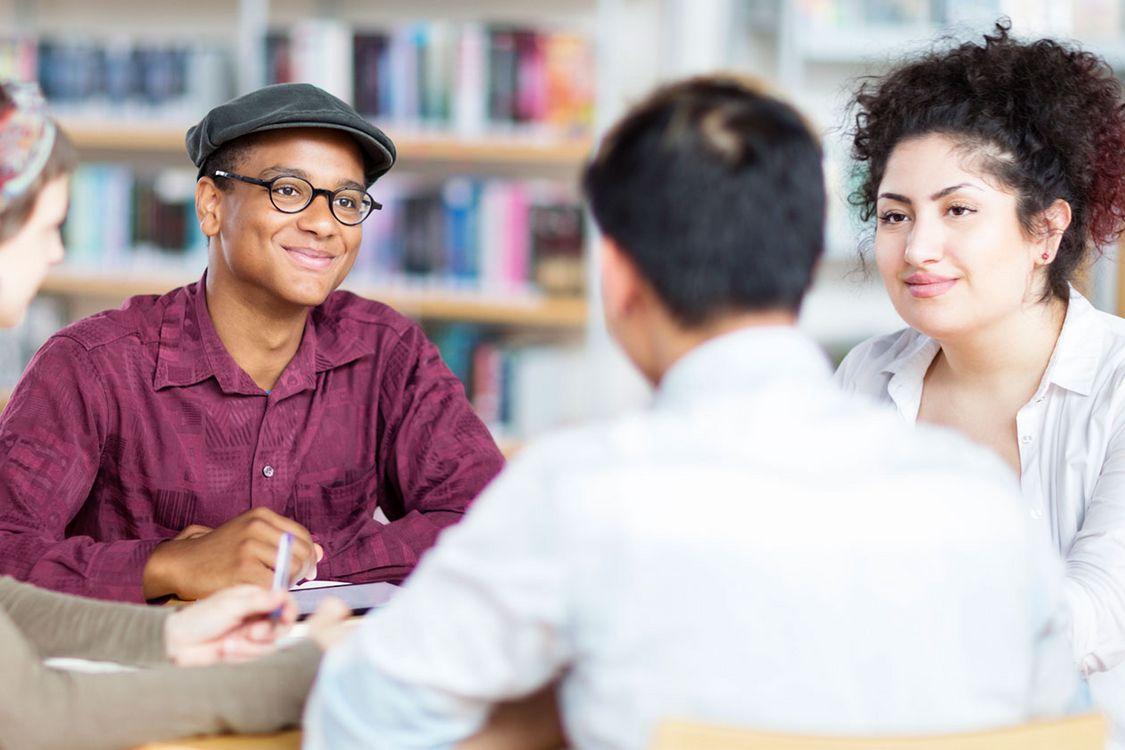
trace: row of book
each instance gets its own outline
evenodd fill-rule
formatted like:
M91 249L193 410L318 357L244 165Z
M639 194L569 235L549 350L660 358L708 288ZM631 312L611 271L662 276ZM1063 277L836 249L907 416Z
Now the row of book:
M487 130L510 128L539 129L560 136L585 133L591 128L594 99L594 59L592 43L580 33L467 22L434 21L410 23L388 30L356 31L339 21L311 20L297 23L288 31L271 33L267 41L267 79L271 82L304 81L316 83L353 103L366 116L420 129L442 128L471 137Z
M189 258L193 261L205 257L206 243L195 215L194 198L195 172L179 169L171 169L154 172L136 172L127 165L107 163L87 163L79 166L71 178L70 205L63 231L68 261L76 265L127 268L139 257L162 258L172 261Z
M420 277L436 278L450 285L498 293L532 286L552 294L581 293L584 283L585 224L583 211L568 190L549 182L454 177L438 185L391 179L377 183L374 189L385 208L368 221L356 267L358 276L378 279Z
M425 279L457 288L499 293L534 288L553 294L581 293L584 285L585 217L575 198L559 185L545 182L454 177L438 184L386 177L372 189L384 207L364 222L362 243L353 272L354 277L392 283L398 280ZM194 172L174 168L153 173L135 172L125 165L94 163L80 166L72 178L71 207L63 233L71 264L124 269L157 259L196 265L206 252L206 241L199 229L194 210Z
M427 130L439 129L467 137L498 130L540 132L557 138L590 132L594 100L594 51L589 38L575 31L551 31L468 22L415 22L384 30L356 30L342 20L310 19L268 34L263 41L265 83L302 81L317 84L355 105L362 114L400 128ZM16 35L0 37L0 75L38 81L57 114L82 118L145 117L172 122L190 122L235 94L234 51L221 43L193 40L152 42L130 39L99 40L82 37L40 38Z
M499 440L525 440L580 419L587 412L586 363L581 348L556 341L539 341L500 336L487 328L467 323L455 323L436 327L429 332L448 366L464 385L469 399L477 413Z
M79 38L45 39L12 40L22 59L34 59L35 76L56 114L89 117L140 117L181 122L196 121L206 110L234 96L234 76L229 52L219 44L188 41L177 43L152 43L129 40L102 42Z
M1048 3L1037 0L799 0L801 13L806 20L816 23L841 24L935 24L943 26L964 26L985 31L1000 17L1007 16L1025 33L1049 30L1053 33L1103 35L1122 33L1123 10L1121 0L1052 0Z

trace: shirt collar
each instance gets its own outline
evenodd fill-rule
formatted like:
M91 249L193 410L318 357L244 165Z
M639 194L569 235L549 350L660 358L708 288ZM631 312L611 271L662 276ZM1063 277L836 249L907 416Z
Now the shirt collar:
M710 339L691 350L672 366L663 377L654 401L658 408L753 391L771 382L805 380L829 382L831 372L827 357L812 341L792 326L751 326Z
M312 309L306 328L306 338L314 343L307 349L310 356L308 365L310 372L317 373L337 368L362 357L373 354L374 350L369 323L346 314L345 310L355 303L356 297L353 293L336 291L323 304Z
M1091 391L1096 375L1105 335L1105 325L1098 312L1073 286L1062 329L1038 390L1042 392L1052 384L1082 395L1088 395ZM925 375L941 346L937 341L919 333L905 345L901 353L884 366L881 372L890 375L886 391L902 414L911 421L916 418Z
M940 344L935 340L927 336L919 334L904 347L902 352L884 366L881 372L892 376L892 380L897 376L914 379L922 379L940 348Z
M915 421L919 410L925 374L931 365L940 348L939 342L925 335L919 334L907 343L902 352L885 366L881 372L890 376L887 382L887 392L900 414L909 422Z
M1066 313L1060 335L1046 369L1040 389L1052 384L1084 396L1091 393L1102 354L1106 333L1106 327L1101 315L1084 296L1072 287Z
M262 395L262 391L229 354L215 330L206 302L206 271L200 281L176 290L164 313L160 332L154 388L190 386L213 377L227 394ZM315 387L317 373L335 368L363 356L368 350L351 320L337 318L327 306L337 307L330 296L329 301L313 309L307 319L299 348L271 392L279 397Z
M212 337L217 340L205 303L206 271L200 281L175 290L171 293L171 299L165 307L159 334L157 360L154 377L154 388L188 386L212 377L220 378L207 351L207 344Z

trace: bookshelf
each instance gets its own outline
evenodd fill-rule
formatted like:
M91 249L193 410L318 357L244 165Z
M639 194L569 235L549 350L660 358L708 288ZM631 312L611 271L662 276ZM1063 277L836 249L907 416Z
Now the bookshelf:
M395 169L372 190L386 207L368 221L357 264L343 288L387 304L422 323L504 445L516 445L531 434L584 415L517 401L581 402L563 395L567 371L584 358L592 316L586 293L589 232L578 202L577 177L593 146L596 65L592 48L604 11L617 0L549 0L533 5L511 0L421 0L407 5L334 0L312 4L287 0L201 0L189 9L160 8L140 0L113 0L93 6L81 0L0 0L0 74L39 78L61 125L78 147L83 166L73 182L67 262L51 271L43 286L44 316L58 315L56 327L139 294L158 294L198 279L206 260L191 210L194 171L184 151L184 133L207 109L243 91L281 80L308 80L350 101L394 139L400 156ZM34 334L18 333L8 345L26 358L50 328L39 323ZM134 196L128 211L110 196Z
M584 298L577 296L523 294L497 295L389 287L345 282L342 288L368 298L380 301L407 315L421 320L466 321L488 325L580 331L586 323L587 311ZM41 288L42 293L97 298L107 301L121 300L134 295L162 294L175 288L198 280L198 276L163 273L152 274L105 272L61 266L50 271Z
M589 154L594 143L590 137L545 138L498 135L467 138L438 134L397 134L394 124L384 125L394 136L399 159L394 170L407 170L428 162L459 162L474 168L508 165L530 168L559 169L575 173ZM59 123L81 151L89 153L114 153L128 155L145 152L187 163L183 136L192 123L145 123L132 120L84 120L63 117Z

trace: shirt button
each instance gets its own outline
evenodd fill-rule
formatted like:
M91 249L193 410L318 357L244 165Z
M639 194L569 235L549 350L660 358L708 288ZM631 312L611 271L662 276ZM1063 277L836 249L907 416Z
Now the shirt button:
M1025 445L1031 444L1033 441L1033 436L1029 434L1026 434L1021 437L1021 443Z
M262 474L267 478L272 478L275 473L275 469L270 465L265 465L262 469Z
M1036 508L1031 511L1031 517L1034 519L1038 519L1042 518L1042 510Z

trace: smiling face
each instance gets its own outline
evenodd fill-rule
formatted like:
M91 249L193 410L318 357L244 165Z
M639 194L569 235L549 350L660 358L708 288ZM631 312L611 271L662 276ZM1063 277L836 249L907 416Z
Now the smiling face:
M50 265L60 262L64 258L60 229L68 208L68 177L61 176L46 184L40 192L26 221L14 235L0 243L0 327L16 326L24 317L27 307L46 275Z
M1041 301L1045 284L1043 252L1052 257L1057 244L1027 234L1018 220L1016 194L974 167L973 155L946 136L932 134L900 142L892 153L877 193L875 251L878 268L895 309L909 325L938 340L964 335L1011 316Z
M197 189L197 207L204 233L211 238L208 284L208 294L233 294L262 309L318 306L342 283L355 261L361 237L361 227L341 224L331 213L326 195L318 195L305 210L291 215L274 208L266 188L232 180L220 192L211 180L204 178ZM266 180L283 175L293 175L304 178L317 188L335 190L345 187L364 187L363 161L359 147L347 134L324 128L278 130L256 135L254 143L237 166L238 175Z

